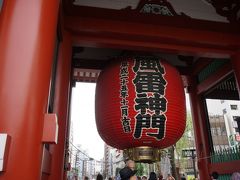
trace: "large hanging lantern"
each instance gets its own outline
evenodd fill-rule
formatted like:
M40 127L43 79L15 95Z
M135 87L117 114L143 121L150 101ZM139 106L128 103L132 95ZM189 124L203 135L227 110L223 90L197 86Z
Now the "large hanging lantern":
M163 60L152 57L120 57L112 60L110 64L102 71L98 79L96 89L96 120L98 131L103 140L109 145L116 148L126 150L126 152L145 156L146 154L154 156L155 150L166 148L176 143L184 132L186 121L185 94L181 78L176 68L170 65ZM145 151L140 147L151 147L156 149ZM139 149L134 152L133 148Z

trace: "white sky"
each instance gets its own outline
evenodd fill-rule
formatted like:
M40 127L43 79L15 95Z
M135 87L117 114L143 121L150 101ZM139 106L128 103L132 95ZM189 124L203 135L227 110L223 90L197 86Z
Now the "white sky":
M73 144L76 145L81 144L82 148L82 149L87 150L89 156L99 161L102 157L103 159L104 149L104 143L98 134L95 123L95 102L94 104L95 98L95 88L96 84L94 83L77 83L75 88L73 88L72 94L71 117L73 128Z

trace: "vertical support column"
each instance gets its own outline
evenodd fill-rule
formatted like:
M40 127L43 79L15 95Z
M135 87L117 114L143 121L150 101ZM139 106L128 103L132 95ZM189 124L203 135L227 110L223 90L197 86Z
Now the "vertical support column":
M58 59L57 69L56 82L55 92L54 111L58 116L59 131L58 136L58 143L55 145L51 145L52 159L51 174L49 178L51 180L62 180L66 179L66 175L64 172L64 160L65 152L66 136L68 124L68 116L70 85L71 60L72 49L71 42L71 38L69 33L65 32L63 34L63 41L60 45L60 49Z
M0 112L1 116L0 125L0 133L6 133L11 136L11 140L7 165L5 172L0 172L0 180L26 179L27 180L40 179L41 173L41 163L43 150L42 139L44 115L47 109L51 69L53 58L58 14L59 0L46 0L42 1L32 0L19 0L15 1L4 1L4 5L0 17L0 77Z
M195 141L198 161L198 166L200 179L202 179L206 180L210 179L208 165L209 167L209 161L210 151L208 135L208 130L206 122L206 111L205 113L203 102L199 95L198 96L197 91L196 82L192 79L191 78L190 83L189 92L191 109L192 113L193 121L194 132L195 136Z
M236 53L234 56L233 55L231 60L232 66L234 71L237 84L239 95L240 97L240 50L237 52Z

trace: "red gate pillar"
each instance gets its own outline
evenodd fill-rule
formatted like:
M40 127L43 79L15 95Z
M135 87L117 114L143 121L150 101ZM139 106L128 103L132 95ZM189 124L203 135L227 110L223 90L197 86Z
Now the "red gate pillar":
M66 135L68 124L68 110L69 106L68 101L69 103L70 83L71 61L71 54L72 48L71 43L71 39L70 35L66 32L64 32L63 37L63 41L60 46L59 56L58 60L56 80L55 96L54 107L54 113L56 113L58 117L59 132L58 133L58 142L56 145L52 145L51 148L52 156L52 160L51 173L49 179L52 180L60 180L65 179L66 174L64 172L64 159L65 153Z
M236 52L236 54L232 57L231 61L232 65L234 71L237 84L239 95L240 97L240 51Z
M189 93L191 109L193 121L193 125L194 131L195 140L197 156L198 160L197 160L199 172L200 179L209 180L207 179L210 179L209 173L210 175L209 168L209 158L208 160L210 153L209 142L208 138L205 112L204 110L203 101L197 93L196 83L192 78L190 81Z
M6 133L11 136L11 140L7 164L6 171L0 173L0 180L12 180L16 179L33 180L40 179L41 173L41 163L43 150L42 141L43 125L44 115L47 109L48 96L52 63L55 43L58 14L59 0L21 0L9 1L5 1L1 12L0 19L0 80L1 84L0 89L0 133Z

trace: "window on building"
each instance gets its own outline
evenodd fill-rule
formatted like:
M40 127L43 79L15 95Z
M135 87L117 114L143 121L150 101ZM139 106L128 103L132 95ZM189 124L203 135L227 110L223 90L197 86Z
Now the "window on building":
M225 126L223 127L221 127L221 135L224 135L222 136L227 135L227 132Z
M235 128L235 132L238 133L239 133L239 128Z
M221 128L219 127L216 128L217 132L217 135L220 136L221 136Z
M236 105L230 105L231 110L238 110L238 106Z
M226 131L225 127L215 127L211 128L211 130L212 136L219 136L226 135Z
M237 124L237 130L239 131L235 131L239 133L240 131L240 116L237 120L236 118Z
M218 133L216 128L211 128L212 137L213 136L217 136L218 134L216 133Z
M233 116L233 120L236 121L240 120L240 116Z
M237 121L235 120L233 120L232 124L233 128L237 128L238 126Z

